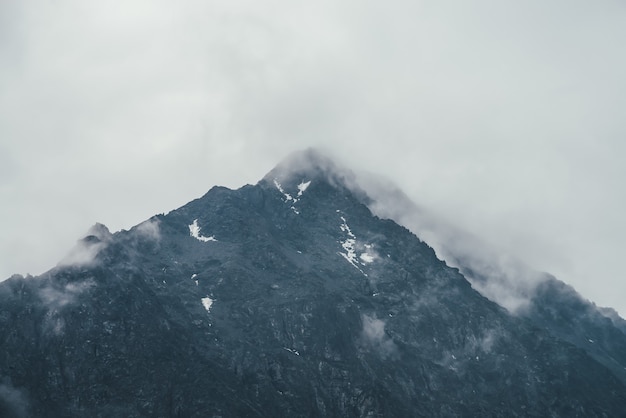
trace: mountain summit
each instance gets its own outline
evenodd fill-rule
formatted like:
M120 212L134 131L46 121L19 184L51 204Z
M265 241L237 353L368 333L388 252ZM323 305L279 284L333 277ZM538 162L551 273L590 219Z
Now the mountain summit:
M275 180L283 182L295 178L306 178L310 180L321 180L336 186L342 186L346 187L355 185L355 180L353 172L336 164L333 160L314 148L310 148L303 151L295 152L291 154L282 161L263 178L262 182L272 182Z
M626 409L626 388L611 366L602 361L602 349L594 353L564 338L540 310L534 318L514 315L476 291L458 268L452 268L437 257L433 249L406 228L371 214L367 194L355 186L354 176L314 150L291 155L256 184L233 190L217 186L201 197L165 215L157 215L127 231L112 233L98 225L86 240L84 257L66 262L37 277L14 276L0 284L0 380L0 416L163 417L436 416L621 416ZM619 344L626 335L608 319L600 325L617 333L605 336L605 343ZM553 309L547 288L545 306ZM571 308L574 318L582 311Z

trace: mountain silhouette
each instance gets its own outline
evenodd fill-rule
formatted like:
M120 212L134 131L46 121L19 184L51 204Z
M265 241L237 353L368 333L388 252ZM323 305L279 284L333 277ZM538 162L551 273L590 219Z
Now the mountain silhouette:
M14 276L0 284L0 416L67 417L404 417L533 416L582 417L625 416L626 388L622 374L625 334L619 317L612 319L555 279L538 290L526 314L514 315L477 291L459 268L448 266L429 245L399 223L371 214L372 197L356 185L354 175L313 149L291 155L257 183L234 190L214 186L203 196L167 214L157 215L129 230L111 234L105 226L97 224L60 265L37 277ZM585 324L585 332L578 332L568 324Z

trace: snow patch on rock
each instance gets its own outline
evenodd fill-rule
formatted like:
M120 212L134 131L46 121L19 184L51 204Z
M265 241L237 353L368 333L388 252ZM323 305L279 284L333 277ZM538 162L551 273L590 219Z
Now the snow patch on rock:
M210 310L214 301L214 300L207 296L207 297L201 299L202 304L204 308L205 308L207 312L210 312Z
M273 182L275 186L278 190L284 197L284 202L290 204L290 208L295 214L299 215L300 213L298 209L295 206L296 203L299 202L300 198L309 186L312 181L302 182L297 186L298 190L297 197L294 197L290 194L285 191L280 182L276 179L274 179Z
M338 253L343 257L363 274L366 276L368 275L359 267L360 262L356 252L356 236L352 232L346 221L345 217L341 216L342 223L340 226L341 231L348 236L342 243L341 241L342 248L346 251Z
M299 197L303 196L302 195L310 185L311 183L311 181L307 181L309 182L302 182L297 186L299 191L298 192L297 196Z
M190 233L190 237L191 236L202 242L217 241L214 236L208 236L208 237L200 235L201 228L198 224L198 219L195 219L192 224L188 225Z
M279 183L277 179L274 179L274 184L279 191L279 192L285 196L285 200L286 202L293 201L294 203L298 200L294 198L283 189L281 184Z

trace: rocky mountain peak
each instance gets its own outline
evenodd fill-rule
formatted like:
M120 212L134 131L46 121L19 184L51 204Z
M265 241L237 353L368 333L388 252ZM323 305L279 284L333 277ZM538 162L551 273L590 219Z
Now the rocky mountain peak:
M275 166L264 178L264 180L272 180L276 178L280 180L285 180L293 176L307 176L312 178L332 176L337 175L340 170L333 160L315 148L309 148L302 151L297 151L290 154Z
M584 333L593 328L598 335L566 343L561 324L570 322L557 310L538 311L535 322L514 316L474 290L459 270L446 265L429 246L399 224L372 215L353 185L353 174L313 149L289 156L258 183L235 190L213 187L206 195L164 215L156 216L130 230L112 234L98 223L83 242L60 266L39 277L16 277L0 284L0 416L128 416L198 417L211 416L303 417L308 416L429 416L619 416L626 408L626 388L612 368L624 366L620 357L606 362L605 348L624 353L620 331L602 319L585 322ZM598 346L593 352L577 344ZM570 315L581 311L576 304Z
M352 195L363 203L368 203L370 199L367 194L358 184L354 172L348 168L337 163L322 151L314 148L309 148L305 150L293 152L284 159L273 169L265 175L259 184L265 187L281 187L287 194L300 193L302 188L314 183L322 183Z
M112 236L112 234L108 228L108 227L103 224L99 223L95 223L94 225L90 227L85 236L82 240L89 241L105 241L109 240Z

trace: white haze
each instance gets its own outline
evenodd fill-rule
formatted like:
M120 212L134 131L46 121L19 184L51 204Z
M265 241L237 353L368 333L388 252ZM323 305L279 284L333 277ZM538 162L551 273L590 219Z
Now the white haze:
M366 347L376 351L381 357L386 358L397 355L397 347L391 338L386 334L385 330L386 322L373 316L364 314L361 317L363 327L362 332L362 341Z
M136 226L135 230L137 234L141 237L154 241L158 242L161 238L160 226L160 222L158 218L152 218L143 222Z
M9 379L3 378L0 384L0 401L3 405L3 410L12 417L21 418L26 418L30 416L30 402L27 394L25 390L15 387Z
M93 223L100 221L114 230L125 229L196 198L216 184L234 187L256 182L288 152L312 146L325 148L352 167L386 174L420 206L476 236L500 252L512 254L538 270L549 271L598 303L626 312L626 290L621 259L626 234L624 180L626 73L626 4L615 0L593 2L578 0L507 2L494 0L460 1L276 1L159 1L7 0L0 2L0 277L15 273L40 273L56 264Z
M454 267L458 267L477 290L485 296L506 308L514 314L527 307L531 301L537 284L546 279L545 273L535 270L513 254L491 246L480 237L472 234L456 225L417 205L391 182L383 177L362 171L356 178L356 186L365 191L371 200L368 206L375 215L385 219L391 219L410 230L434 249L438 257ZM476 273L487 280L476 280Z

